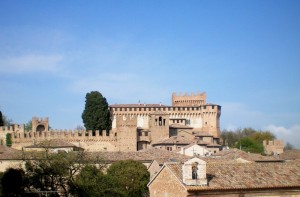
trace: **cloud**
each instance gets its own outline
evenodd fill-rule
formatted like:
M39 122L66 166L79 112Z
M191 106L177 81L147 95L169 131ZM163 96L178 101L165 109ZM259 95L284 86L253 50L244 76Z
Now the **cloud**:
M59 69L59 63L64 59L62 55L50 55L30 54L26 54L28 55L24 55L12 57L0 60L0 72L5 73L20 73L39 72L57 72Z
M295 146L296 148L300 148L300 140L299 142L300 136L300 125L298 124L296 124L288 128L282 126L278 126L274 124L267 125L269 126L264 127L264 130L268 130L272 132L272 133L276 135L277 139L282 139L286 143L288 142Z

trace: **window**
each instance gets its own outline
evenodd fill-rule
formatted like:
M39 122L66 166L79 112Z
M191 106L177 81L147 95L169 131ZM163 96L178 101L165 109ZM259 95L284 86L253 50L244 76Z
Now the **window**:
M162 117L159 117L159 126L162 126Z
M142 136L142 132L140 130L138 133L139 136Z
M145 132L145 136L148 136L148 132Z
M193 164L192 165L192 179L197 179L197 173L198 167L197 166L197 162Z

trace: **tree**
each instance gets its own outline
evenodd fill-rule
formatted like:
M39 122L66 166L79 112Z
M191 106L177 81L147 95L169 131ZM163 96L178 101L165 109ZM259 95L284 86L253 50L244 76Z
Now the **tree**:
M4 115L3 115L1 111L0 112L0 126L8 126L12 125L13 120L8 118Z
M113 177L104 174L102 170L100 170L97 166L93 165L86 165L75 178L73 187L72 188L72 194L77 196L77 195L81 196L90 197L96 196L101 197L108 197L112 196L116 197L120 196L124 196L118 189L117 180L114 180ZM113 187L111 186L114 185Z
M11 133L7 133L6 136L6 145L10 147L12 146L12 144Z
M91 92L86 94L85 108L82 114L82 117L84 125L87 130L91 130L95 131L97 130L101 131L103 130L107 130L107 131L111 129L111 123L110 112L108 104L105 97L101 96L103 95L97 91L93 91Z
M236 143L236 148L240 148L241 146L241 149L247 152L256 153L263 153L264 149L262 143L260 143L249 137L245 137L238 141L237 145Z
M97 165L100 170L104 169L106 165L105 166L100 158L90 158L83 152L68 152L70 153L62 152L54 154L47 154L47 150L45 154L38 159L32 160L27 160L25 164L26 174L28 181L28 185L30 185L30 189L34 191L50 191L54 193L54 195L59 192L68 197L70 193L70 189L74 189L76 184L74 183L75 177L86 165L93 164Z
M19 169L9 168L4 173L1 180L2 192L3 196L21 196L22 193L24 193L25 183L25 173L23 169Z
M4 122L2 112L0 110L0 126L4 126Z
M122 161L119 161L112 164L107 171L107 175L108 175L114 178L119 186L120 191L126 196L131 197L135 197L148 196L149 192L147 186L148 181L149 183L150 176L149 172L147 170L146 166L141 163L137 161L131 160L126 160Z
M31 131L32 129L32 120L29 120L25 125L25 131Z

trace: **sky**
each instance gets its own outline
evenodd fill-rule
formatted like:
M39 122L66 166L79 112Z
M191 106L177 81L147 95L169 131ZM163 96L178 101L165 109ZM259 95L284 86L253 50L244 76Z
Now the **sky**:
M177 0L149 1L142 0L82 1L67 1L55 0L47 1L33 0L27 1L1 0L0 8L0 109L4 115L19 124L26 123L33 117L49 117L50 124L53 129L74 129L79 125L83 125L81 115L84 109L86 92L100 91L110 104L147 103L162 103L170 106L172 92L180 93L207 92L207 102L222 105L221 130L250 127L261 130L270 130L279 138L300 148L300 1L283 0L244 0L214 1L195 0L181 1Z

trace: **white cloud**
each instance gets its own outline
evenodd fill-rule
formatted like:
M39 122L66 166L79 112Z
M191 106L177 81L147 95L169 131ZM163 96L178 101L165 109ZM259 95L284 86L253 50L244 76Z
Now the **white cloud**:
M63 60L63 56L61 55L48 55L30 54L26 54L28 55L23 55L14 57L10 57L5 59L0 60L0 72L7 73L16 73L37 72L41 72L39 71L48 72L55 72L59 70L59 63Z
M264 127L264 130L268 130L275 134L277 138L278 139L282 139L286 143L288 142L295 146L296 148L300 148L300 125L298 124L292 126L288 128L282 126L278 126L274 124L267 125L269 126Z

